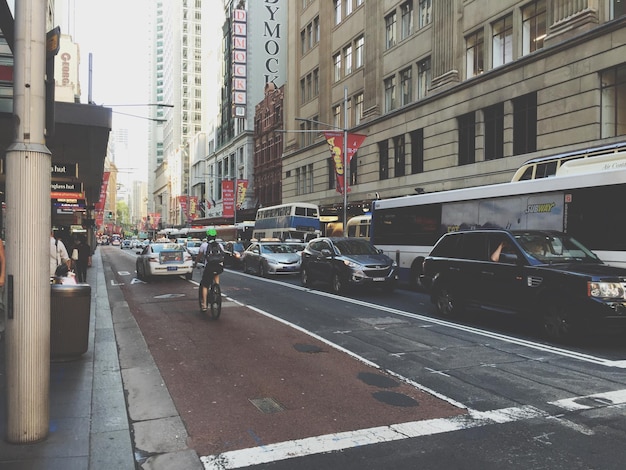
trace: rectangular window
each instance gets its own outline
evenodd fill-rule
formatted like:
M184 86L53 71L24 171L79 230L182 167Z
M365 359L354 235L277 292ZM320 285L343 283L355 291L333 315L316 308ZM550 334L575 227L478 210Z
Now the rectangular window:
M504 147L503 143L504 133L504 103L500 103L484 109L483 111L485 124L485 133L484 137L485 151L485 160L491 160L503 157Z
M401 101L400 105L403 106L408 104L412 102L413 98L412 87L412 68L410 67L405 69L400 72L401 88Z
M353 0L345 0L345 15L346 17L352 13L353 7Z
M315 69L313 72L313 96L316 97L319 95L319 69Z
M304 29L302 32L301 30L301 54L304 55L307 51L306 32Z
M388 144L387 140L383 140L385 141L378 142L379 158L379 180L385 180L389 178Z
M625 0L611 0L612 15L611 18L614 19L626 15L626 2L623 1Z
M522 9L522 45L523 49L522 54L525 55L543 48L546 35L546 23L547 19L546 6L546 0L536 0Z
M301 104L305 103L306 101L306 93L305 80L304 78L300 80L300 89L301 101L300 99Z
M348 75L352 73L352 47L353 46L349 45L344 50L345 75L347 76Z
M426 58L418 63L417 94L417 98L420 99L424 98L426 96L431 83L431 62L430 58Z
M620 65L601 72L600 76L601 82L601 138L614 137L626 134L626 65Z
M320 26L319 17L317 17L313 20L314 36L314 44L318 44L320 40Z
M475 113L471 112L458 118L459 145L458 154L458 162L459 166L475 163L475 130L476 126L475 121Z
M405 139L404 135L394 137L394 167L395 177L405 176Z
M342 19L342 0L334 0L334 24L337 25L341 23Z
M431 23L432 19L432 0L419 0L419 27L420 29L426 26Z
M364 36L361 36L355 40L355 66L357 69L363 66L364 62Z
M400 6L401 14L401 39L404 39L410 36L413 32L413 0L409 0L404 3Z
M513 99L513 155L519 155L537 151L537 98L536 93L532 93Z
M327 160L328 178L328 189L336 189L336 172L334 159L330 156Z
M355 96L355 125L357 125L361 122L363 114L363 103L364 95L361 93Z
M466 72L467 78L469 78L482 74L484 70L484 39L483 30L480 30L470 35L466 39Z
M494 68L512 61L513 57L513 20L512 15L508 15L492 24L492 50L493 58L492 63Z
M333 67L334 72L333 77L334 82L338 82L341 78L341 72L342 72L341 68L342 64L341 53L337 53L333 58L333 63L334 69Z
M389 112L396 108L396 77L392 76L384 80L385 94L385 112Z
M423 129L417 129L409 133L411 141L411 173L414 174L422 173L424 168L424 159L423 136Z
M306 78L306 93L307 101L311 99L312 97L312 74L308 74Z
M386 26L385 35L385 49L388 49L396 45L396 40L395 32L396 28L396 15L395 10L394 12L385 17L385 28Z
M341 121L341 105L337 105L332 108L333 116L333 121L332 123L335 128L343 128Z

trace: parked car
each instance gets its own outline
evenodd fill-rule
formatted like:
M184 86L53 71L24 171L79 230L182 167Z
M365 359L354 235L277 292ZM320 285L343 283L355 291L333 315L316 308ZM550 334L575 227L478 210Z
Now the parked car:
M443 316L459 315L464 309L474 308L509 314L518 314L536 323L542 333L550 339L558 341L567 341L575 338L585 331L604 329L626 328L626 270L604 264L596 255L575 239L560 232L538 231L476 230L447 233L436 244L423 263L422 284L427 288L439 314Z
M187 279L191 279L193 271L193 261L191 256L183 247L176 243L168 242L152 243L146 246L136 260L136 269L138 278L142 280L147 280L152 277L157 276L174 276L185 275Z
M243 259L243 254L245 250L245 246L242 242L234 241L224 243L224 251L225 255L224 260L224 266L231 268L241 268L243 265L242 261Z
M125 239L121 241L120 248L123 249L127 248L130 249L132 248L132 241L129 239Z
M196 256L202 243L203 242L199 239L187 239L184 244L184 246L188 253L190 253L194 260Z
M349 286L377 286L392 292L397 282L397 266L396 262L384 254L365 238L345 237L320 237L310 241L302 252L301 283L306 286L319 282L330 284L335 294L343 291Z
M262 242L254 242L243 252L242 263L244 272L257 274L264 277L268 275L281 274L294 274L300 271L301 258L295 247L280 241Z

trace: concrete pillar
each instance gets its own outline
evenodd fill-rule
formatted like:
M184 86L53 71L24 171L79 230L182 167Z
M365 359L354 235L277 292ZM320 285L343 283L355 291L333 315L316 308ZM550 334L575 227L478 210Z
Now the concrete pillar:
M45 74L46 52L46 0L19 0L15 6L14 93L14 108L15 140L6 153L6 169L7 236L6 245L8 298L13 300L7 304L6 351L7 393L7 441L17 444L37 442L47 437L49 425L50 311L49 241L51 225L50 186L51 178L51 156L45 144Z

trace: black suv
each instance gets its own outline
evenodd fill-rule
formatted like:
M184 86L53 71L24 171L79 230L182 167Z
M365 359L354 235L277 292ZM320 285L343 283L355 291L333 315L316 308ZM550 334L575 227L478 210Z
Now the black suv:
M445 316L457 314L464 308L477 308L505 313L522 314L537 322L543 333L552 340L564 341L576 338L582 331L626 328L626 270L604 264L596 255L570 236L558 232L539 231L475 230L448 233L442 236L424 261L421 281L428 290L439 314Z
M363 285L383 287L386 291L393 291L397 277L396 269L398 264L379 250L366 239L362 238L342 237L322 237L311 240L302 252L301 277L302 284L306 286L316 281L327 283L331 285L334 292L339 293L349 286Z

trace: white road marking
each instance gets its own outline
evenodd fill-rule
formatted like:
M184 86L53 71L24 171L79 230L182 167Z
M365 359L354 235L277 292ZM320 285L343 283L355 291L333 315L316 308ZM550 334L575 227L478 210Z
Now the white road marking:
M131 273L127 271L118 271L118 275L121 276L126 276L131 275Z
M111 286L120 286L125 284L123 283L118 283L116 282L112 279L110 280Z
M136 278L133 278L130 283L131 285L134 284L146 284L146 282Z
M432 325L438 325L462 331L508 343L522 346L547 353L580 361L615 368L626 369L626 360L612 360L592 355L535 342L469 326L458 324L444 320L371 303L309 288L282 282L278 280L266 279L237 272L232 270L233 274L250 277L267 282L280 284L285 287L339 300L396 315L419 320Z
M570 398L549 402L549 404L554 405L569 411L574 411L594 409L600 407L620 405L626 404L626 390L619 390L608 392L590 395ZM591 405L595 403L595 407ZM583 401L586 403L581 403Z

